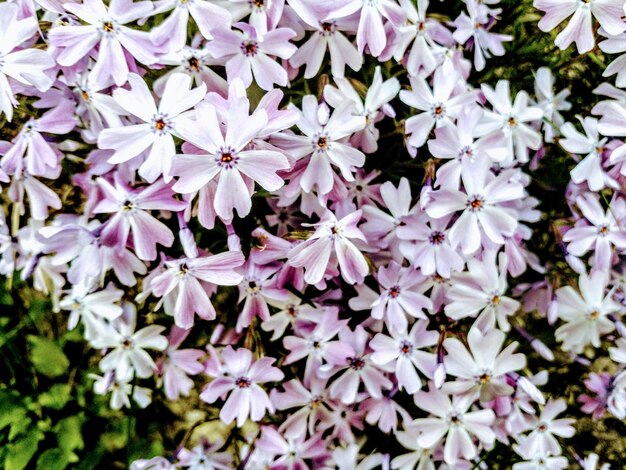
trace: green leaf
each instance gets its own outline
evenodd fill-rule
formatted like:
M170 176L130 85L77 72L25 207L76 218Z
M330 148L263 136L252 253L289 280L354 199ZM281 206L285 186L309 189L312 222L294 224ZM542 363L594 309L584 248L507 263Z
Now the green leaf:
M36 370L44 375L51 377L56 377L64 374L67 370L70 364L68 359L59 345L48 339L32 335L29 335L27 338L31 346L30 355L31 360Z
M38 398L39 403L41 406L57 410L63 409L71 397L71 387L67 384L54 384L48 391L41 394Z
M30 461L37 451L39 441L43 439L44 434L37 430L33 430L24 438L8 446L8 451L5 463L5 470L23 470Z
M79 449L79 450L84 448L84 442L82 436L81 428L84 418L78 415L65 418L58 422L54 429L57 439L59 447L67 455L71 454L74 450Z
M49 449L42 453L38 459L36 469L39 470L50 470L48 469L62 470L66 468L69 462L62 449L55 448L57 449Z

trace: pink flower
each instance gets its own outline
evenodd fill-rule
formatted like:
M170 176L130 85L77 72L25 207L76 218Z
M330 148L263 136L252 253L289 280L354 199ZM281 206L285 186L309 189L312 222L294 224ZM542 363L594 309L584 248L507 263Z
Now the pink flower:
M324 57L327 50L329 51L332 76L336 78L344 77L346 64L354 71L359 71L362 65L363 58L354 45L346 37L342 32L352 32L356 30L357 23L350 18L324 21L319 17L310 18L305 15L302 19L306 24L305 28L313 32L307 41L299 47L289 60L291 66L297 68L306 65L303 77L309 79L314 77L319 71L323 64Z
M518 347L518 342L513 342L501 351L506 335L502 331L495 329L483 334L478 328L472 327L467 335L467 339L471 355L461 342L455 338L448 338L442 343L448 354L444 360L447 373L460 379L454 382L444 383L444 391L455 394L468 394L472 396L478 395L481 403L489 402L500 396L513 394L514 390L507 382L507 374L525 367L527 358L522 354L514 354L513 351Z
M103 197L94 209L94 213L111 213L115 214L107 221L102 231L102 240L106 245L124 248L132 232L133 246L138 257L143 260L154 260L157 254L156 245L171 246L175 240L171 231L167 226L146 211L151 210L169 210L178 211L184 209L186 202L174 200L171 188L163 182L156 182L142 190L134 189L122 180L117 172L114 177L114 185L102 177L97 179L98 186L102 192Z
M281 469L290 469L307 470L314 467L309 467L304 460L313 460L322 458L327 455L326 444L319 434L314 434L307 440L305 433L297 436L282 435L272 427L266 426L261 427L261 437L256 441L255 446L258 450L268 453L274 457L273 461L270 468Z
M188 375L196 375L204 371L204 366L198 361L205 355L204 351L196 349L179 349L180 345L187 337L190 331L173 326L168 340L169 344L164 357L157 361L157 367L163 381L164 388L166 397L171 400L175 400L181 396L189 396L194 385L193 380L188 377Z
M157 62L158 48L153 47L147 32L135 30L124 25L149 16L153 10L152 2L147 1L133 2L129 0L111 0L108 7L100 0L84 0L83 3L66 3L62 6L68 11L88 23L87 25L78 25L58 26L51 29L49 33L50 43L61 50L56 59L61 66L71 67L87 56L98 46L97 60L91 74L95 83L102 85L114 83L119 87L127 81L129 72L136 69L135 60L147 65Z
M293 134L281 133L272 138L272 142L294 158L301 159L311 155L300 181L301 188L308 193L315 187L319 194L326 195L333 189L334 175L331 164L339 168L341 174L346 181L354 181L353 170L362 167L365 161L365 154L345 143L345 138L365 127L365 117L352 115L353 104L350 100L343 101L339 107L330 115L330 109L324 104L318 105L316 98L310 94L303 98L301 111L297 126L306 135L302 136Z
M201 0L184 1L170 0L156 0L154 4L154 9L150 15L155 15L174 10L161 23L150 32L150 38L155 45L166 46L173 51L178 51L184 47L187 39L189 16L193 18L202 36L207 39L212 39L211 31L218 25L230 24L231 16L228 11L211 1Z
M414 395L416 405L435 416L417 419L409 426L423 432L417 437L417 443L424 448L431 448L444 439L444 449L443 456L446 463L453 466L461 458L468 460L473 459L477 454L476 446L472 440L472 435L476 436L481 443L487 447L491 447L496 439L492 426L495 419L495 415L492 409L483 409L475 411L468 411L473 402L472 398L453 396L451 401L449 396L431 385L429 392L419 391Z
M288 255L288 263L294 267L305 267L305 281L310 284L316 284L322 280L331 260L331 254L338 264L343 279L350 284L360 283L369 270L367 263L363 255L350 239L355 239L366 241L361 231L357 227L362 211L356 211L339 220L331 211L327 210L318 223L311 225L316 227L314 234L307 240L291 249Z
M556 416L566 410L567 406L565 400L561 399L550 399L543 408L539 417L534 420L531 433L520 441L519 447L524 455L561 455L561 447L555 437L556 436L568 438L575 434L575 429L571 425L576 420L567 418L555 419Z
M368 334L360 324L353 332L348 329L340 329L339 336L340 341L349 344L355 352L354 356L347 358L347 364L339 366L327 364L319 369L321 375L328 378L340 371L342 372L331 384L329 388L329 394L331 398L339 398L343 404L351 404L356 402L360 383L362 382L370 396L377 399L382 398L382 389L391 389L392 383L379 369L373 362L370 348L367 348Z
M207 293L207 283L212 286L217 285L231 286L239 284L243 278L235 269L244 263L243 254L236 252L225 252L220 254L191 258L183 258L164 262L165 270L151 280L150 285L153 295L160 297L168 297L168 302L174 302L173 313L176 325L181 328L187 329L193 326L195 313L205 320L215 320L216 313Z
M46 73L45 70L52 68L55 64L53 59L46 51L33 48L14 50L19 47L23 47L27 41L37 33L38 27L36 17L18 19L18 7L16 3L3 3L0 7L0 22L3 38L0 47L1 64L0 69L0 112L4 112L8 121L12 121L13 109L18 103L14 94L14 88L9 81L8 76L22 84L33 86L42 92L48 90L54 81L54 73Z
M393 333L389 336L379 333L371 340L369 345L374 351L371 356L372 362L380 366L393 365L399 388L406 390L408 394L413 394L421 388L422 382L417 371L430 378L435 368L437 358L432 354L421 349L435 345L439 338L439 333L427 329L427 322L418 320L408 332Z
M265 357L253 362L252 351L242 348L235 350L230 346L226 346L221 354L224 364L224 374L212 380L201 394L199 398L208 403L213 403L226 393L231 392L221 408L220 418L224 423L229 424L236 418L238 427L242 427L248 418L256 422L260 421L268 411L273 414L274 408L267 394L258 384L268 382L274 382L282 380L284 376L280 369L272 366L276 359Z
M213 40L207 44L206 49L214 58L222 58L226 60L226 70L229 83L236 78L241 79L247 89L254 79L263 90L271 90L274 84L281 86L286 86L288 81L287 71L270 56L277 56L283 59L288 59L293 55L297 48L288 41L297 36L293 30L286 28L279 28L263 34L246 23L238 23L235 25L240 31L218 27L212 30Z
M617 35L626 30L626 23L621 19L624 15L623 0L594 0L589 2L576 0L534 0L533 6L538 9L544 11L545 15L538 24L539 28L544 31L550 31L572 14L573 16L566 27L560 32L555 41L556 45L564 51L572 42L576 42L578 52L582 54L591 50L595 44L592 28L592 15L596 18L605 31L610 34Z
M449 189L442 189L431 194L431 201L427 204L425 211L429 216L437 219L445 217L458 211L463 211L454 223L449 234L453 249L460 245L464 254L470 254L475 252L481 247L481 238L485 237L492 242L499 245L504 244L504 236L512 236L518 224L515 212L501 205L505 202L516 200L523 196L523 186L518 182L513 170L505 170L495 177L489 170L489 162L485 159L477 160L476 164L461 171L461 177L465 192Z
M190 91L192 78L184 74L173 74L169 78L159 104L158 109L147 85L139 75L133 73L128 76L131 91L121 88L116 89L113 94L116 103L128 113L139 119L141 123L102 130L98 138L99 148L115 150L114 154L108 159L109 163L119 164L136 157L149 150L147 157L138 170L143 178L152 183L162 174L167 184L172 178L170 174L172 160L176 152L173 136L178 134L177 129L183 113L194 106L203 99L206 93L206 88L204 84Z
M217 177L217 187L214 194L213 206L217 215L227 222L233 219L235 208L240 218L250 213L252 185L255 180L265 189L273 192L285 183L275 172L290 167L287 159L280 153L272 150L256 149L246 149L250 141L262 131L267 123L267 113L262 109L257 109L253 114L249 115L249 103L245 96L231 102L231 107L225 117L225 132L222 130L215 106L203 101L196 106L196 120L182 123L178 129L183 138L207 153L177 155L173 161L172 174L179 177L173 188L176 192L187 194L195 192L206 186ZM206 192L204 197L211 196Z
M594 250L593 263L593 270L608 271L613 263L613 248L619 251L626 249L626 234L620 227L615 217L615 211L611 206L605 211L600 204L597 197L590 193L586 193L576 199L576 203L586 220L567 231L563 237L563 241L568 242L567 248L570 253L576 256L582 256L590 250Z

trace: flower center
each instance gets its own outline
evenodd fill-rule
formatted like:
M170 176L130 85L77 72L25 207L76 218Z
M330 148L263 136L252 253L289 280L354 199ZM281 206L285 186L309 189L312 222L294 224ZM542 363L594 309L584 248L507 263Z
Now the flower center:
M429 242L434 245L440 245L444 242L445 238L445 234L440 231L435 231L430 234L429 238Z
M388 296L392 298L396 298L399 296L400 292L400 287L397 285L395 285L388 289Z
M238 158L234 150L230 148L221 149L217 157L217 161L218 165L223 167L230 168L237 164Z
M365 365L365 361L360 357L354 357L348 359L350 368L351 368L358 371L363 369Z
M103 31L107 33L111 33L114 31L114 27L113 23L109 21L106 21L102 23L102 25Z
M188 68L192 71L198 71L199 69L199 61L197 57L191 57L187 60L188 64Z
M443 103L434 103L431 109L431 116L438 120L444 117L446 113L446 109Z
M240 377L235 380L235 384L238 388L245 389L250 387L251 383L250 379L246 377Z
M330 35L334 33L335 26L335 22L320 22L320 26L322 35L326 36Z
M413 349L413 345L411 342L404 340L400 345L400 352L405 355L409 354L412 350Z
M484 373L478 377L478 380L480 384L488 384L491 380L492 376L488 373Z
M186 263L182 263L179 267L179 272L182 274L186 274L189 270L189 269Z
M317 146L321 149L326 149L328 146L328 142L326 137L320 137L317 142Z
M252 6L257 7L255 8L260 8L264 7L264 0L252 0L251 2Z
M484 200L481 196L475 195L470 199L468 201L468 206L472 212L478 211L482 208L484 204Z
M129 200L125 200L122 204L122 210L125 212L129 212L134 208L134 204L133 202Z
M511 116L510 118L509 116L507 123L509 126L510 127L515 127L517 125L517 121L515 117Z
M593 310L590 314L589 312L589 317L591 320L595 320L599 318L600 314L597 310Z
M258 47L257 43L254 41L250 41L243 43L241 47L244 54L244 55L248 56L252 56L256 55Z
M499 305L501 301L501 297L499 295L495 295L491 298L490 303L495 306Z
M608 226L604 225L600 227L598 231L599 234L604 236L605 235L609 232L609 230Z

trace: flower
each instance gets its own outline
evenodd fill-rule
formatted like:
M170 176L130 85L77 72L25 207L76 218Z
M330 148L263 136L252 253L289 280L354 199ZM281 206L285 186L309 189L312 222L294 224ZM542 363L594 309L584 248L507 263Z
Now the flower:
M248 150L248 143L263 130L267 123L267 112L259 108L249 115L249 102L247 98L242 97L233 101L225 117L225 135L221 127L216 107L205 101L199 103L195 108L196 120L181 123L179 130L182 137L207 153L198 153L178 155L174 158L172 166L172 175L179 177L173 187L174 191L185 194L194 193L207 185L217 177L217 186L212 204L218 216L227 222L233 219L235 209L240 217L246 216L252 208L250 183L257 181L265 190L274 191L280 188L284 183L283 179L275 173L279 170L290 168L286 157L277 151L253 148ZM210 197L210 193L205 193L202 197Z
M495 415L492 409L483 409L475 411L468 411L474 399L467 397L453 396L451 401L450 396L430 385L428 392L418 391L414 395L416 405L434 416L414 420L409 426L421 432L417 438L417 444L423 448L431 448L444 439L444 459L447 464L454 465L461 457L467 460L473 459L477 454L476 446L473 442L471 435L475 435L486 448L493 446L495 435L491 427L495 419Z
M157 107L147 85L139 75L131 73L128 78L131 90L119 88L114 91L113 96L117 104L127 112L142 121L138 124L116 127L103 130L98 137L98 146L103 149L112 149L115 153L108 159L109 163L119 164L136 157L149 149L148 156L139 169L139 175L152 184L161 174L167 184L172 178L170 172L172 160L176 152L173 135L178 135L177 128L180 121L181 114L201 101L207 92L204 84L190 91L192 78L185 74L171 74L167 82L159 106Z
M304 242L292 248L288 254L288 263L293 266L305 268L305 281L310 284L317 284L322 280L333 255L339 266L343 279L350 284L360 283L369 270L367 263L363 255L350 239L355 239L366 241L361 231L357 227L363 211L358 210L338 220L331 211L326 210L318 223L311 225L316 227L315 232Z
M580 275L578 284L580 293L576 292L573 287L569 286L560 287L556 292L558 317L567 322L556 330L555 335L557 341L563 342L562 349L576 353L581 353L584 347L591 343L596 348L600 347L600 335L608 333L614 330L614 324L607 316L621 309L620 305L613 300L610 293L606 296L605 292L608 282L608 273L601 270L593 272L590 276L584 273Z
M272 358L264 357L256 361L252 360L252 353L249 349L240 348L235 350L230 346L226 346L220 354L224 363L224 373L210 382L199 397L207 403L212 403L227 392L231 392L222 407L219 416L224 423L229 424L236 418L238 427L243 426L247 419L258 422L264 417L267 411L273 414L274 408L267 394L258 384L268 382L274 382L282 380L284 376L283 371L271 365L276 361Z

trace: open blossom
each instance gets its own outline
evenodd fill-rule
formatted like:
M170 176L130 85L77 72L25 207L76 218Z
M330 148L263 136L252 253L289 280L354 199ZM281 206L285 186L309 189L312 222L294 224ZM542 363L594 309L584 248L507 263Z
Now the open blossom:
M274 413L274 408L267 394L258 384L268 382L274 382L282 380L284 376L280 369L272 366L276 359L266 357L253 361L252 352L244 348L234 349L229 345L222 351L221 356L224 362L224 374L212 380L201 394L199 398L208 403L213 403L226 393L230 392L220 412L220 418L224 423L229 424L236 418L238 427L242 426L249 417L253 421L260 421L268 411Z
M455 382L449 382L443 385L446 391L456 394L478 394L481 402L485 403L504 395L511 395L515 390L507 383L506 374L523 368L526 364L526 357L522 354L514 354L513 351L518 347L518 342L513 342L501 351L505 338L505 333L495 328L483 335L478 328L472 327L467 336L470 352L457 338L447 338L444 342L444 347L448 353L444 361L447 373L458 378Z
M168 339L168 347L164 353L164 357L157 361L157 367L162 379L165 393L168 399L174 400L182 396L189 396L194 385L193 380L187 375L196 375L204 371L204 366L198 361L204 356L205 352L198 349L180 349L181 344L187 337L191 330L186 330L173 326Z
M165 20L150 32L150 38L155 45L166 45L170 50L177 51L186 45L189 17L191 16L203 37L207 39L212 39L211 30L218 25L230 24L231 16L228 11L211 1L201 0L184 1L174 0L156 0L154 4L154 9L150 14L155 15L171 11Z
M596 45L592 28L592 16L596 18L604 30L611 34L616 35L626 30L626 23L621 19L624 15L624 4L622 0L594 0L590 1L568 0L534 0L533 6L538 9L545 12L545 16L541 19L538 25L542 31L550 31L573 14L567 25L556 38L555 43L562 51L575 42L579 53L584 53L589 51Z
M602 167L601 157L605 150L605 145L609 139L600 137L598 130L598 120L594 118L588 117L581 121L585 134L582 134L575 129L572 123L565 123L561 128L561 133L564 137L559 140L560 145L569 152L579 154L586 155L576 166L571 172L572 181L578 184L586 182L592 191L597 191L606 186L609 180Z
M265 110L259 108L249 115L249 102L243 96L232 103L226 117L225 129L222 130L215 106L204 101L195 106L196 120L181 123L179 131L183 138L207 153L185 154L175 156L172 166L172 175L179 177L173 188L177 192L187 194L196 192L217 178L217 185L212 202L216 213L224 220L229 221L233 219L235 209L240 217L246 216L250 211L252 205L251 201L252 185L256 180L265 190L274 191L280 188L284 183L283 179L276 174L277 170L287 169L289 164L285 156L277 151L253 148L248 150L248 143L266 127L268 117ZM204 197L211 197L207 192Z
M356 291L361 291L360 298L350 299L350 307L356 310L371 309L371 317L377 319L383 319L391 332L403 333L407 331L408 325L407 317L426 319L422 309L432 309L432 302L423 293L426 289L423 276L418 270L411 267L402 267L397 263L393 261L387 266L381 266L378 272L378 281L381 293L373 292L366 286L359 286Z
M154 295L160 297L169 297L169 301L174 303L173 313L176 325L181 328L187 329L193 326L195 312L202 318L208 320L215 320L216 312L206 291L205 283L212 285L238 285L244 276L236 272L236 268L242 265L244 261L243 254L236 252L227 252L214 255L165 261L164 265L165 269L162 273L151 279L150 286Z
M307 41L301 45L289 60L291 66L297 68L305 65L304 78L312 78L318 73L322 65L327 49L330 55L331 71L335 78L344 77L346 65L355 71L360 70L363 62L363 58L354 45L343 33L356 31L357 23L350 18L323 21L318 15L311 17L307 15L300 17L306 24L305 29L313 32ZM291 5L294 9L293 2Z
M280 28L264 33L245 23L238 23L233 25L241 31L227 29L222 26L215 28L211 31L214 39L207 44L206 49L214 58L223 58L226 62L226 71L229 83L236 78L241 79L246 88L250 86L253 80L264 90L271 90L274 84L281 86L287 86L288 76L286 70L270 56L276 56L287 60L296 52L296 47L289 42L296 34L293 30L286 28Z
M608 275L607 271L598 270L589 275L582 273L579 278L579 285L580 293L576 292L573 287L569 286L560 287L556 292L558 317L567 322L558 328L555 333L556 340L563 342L562 348L577 353L582 352L583 348L591 343L596 348L600 347L600 336L613 331L615 327L612 321L607 317L611 314L620 311L620 305L611 298L611 294L605 293L608 282Z
M176 129L180 120L180 115L200 102L206 94L206 88L204 84L190 91L191 77L184 74L174 74L168 79L158 107L156 105L148 87L140 76L133 73L127 77L132 90L117 88L112 95L119 106L142 122L137 124L106 129L101 132L98 138L99 148L115 150L113 154L108 160L109 163L119 164L136 157L149 150L147 157L139 169L139 174L149 182L154 182L161 174L167 184L172 178L170 171L173 157L176 153L173 135L177 135Z
M495 419L495 415L493 409L483 409L475 411L468 411L474 400L465 396L449 396L431 385L429 391L418 391L414 396L416 405L430 413L432 417L416 419L409 426L423 432L417 437L417 443L424 448L431 448L444 439L444 459L447 464L453 465L461 458L468 460L473 459L477 453L477 449L472 439L472 435L476 436L481 443L487 447L491 447L495 439L495 435L491 427Z
M561 455L561 447L555 436L564 437L572 437L575 433L575 429L571 425L575 420L566 418L555 419L557 415L566 410L567 406L564 399L551 399L545 405L539 417L535 418L532 425L532 430L529 435L522 439L519 445L523 454L531 456L536 455Z
M379 131L374 125L384 118L385 114L395 117L395 113L388 103L395 98L400 90L400 84L396 77L383 81L381 69L378 65L375 70L374 77L363 101L348 79L335 77L337 88L327 85L324 89L324 96L327 102L336 109L347 99L354 103L353 114L365 116L366 124L365 129L357 131L350 139L352 145L361 149L366 153L374 153L378 148Z
M116 173L113 184L104 178L99 178L97 182L103 196L94 209L94 213L113 213L112 217L107 221L101 235L104 242L108 245L124 248L132 233L133 247L138 258L144 260L152 260L156 258L157 252L156 245L171 246L174 241L174 235L166 225L147 212L151 210L167 210L178 211L184 209L186 202L175 200L171 188L163 182L156 182L144 189L133 189Z
M310 156L300 181L300 185L305 192L310 193L314 187L321 194L327 194L332 190L334 181L333 165L339 169L343 178L347 181L354 181L354 169L362 167L365 162L365 155L360 151L345 143L345 138L364 128L366 124L366 117L353 115L354 104L349 100L343 101L330 115L330 110L325 103L318 105L316 98L309 94L302 99L302 109L297 125L305 136L285 133L278 134L272 138L272 142L294 158L301 159Z
M42 91L48 90L55 80L52 74L45 71L55 66L54 61L46 51L33 48L16 50L37 33L38 25L35 17L18 19L18 3L3 3L0 7L0 22L3 38L0 44L0 112L4 113L8 121L12 121L13 109L18 103L15 97L13 87L8 79L9 77L24 85L31 85Z
M112 325L101 330L99 335L91 341L95 348L110 348L111 350L100 362L100 367L103 372L113 371L117 380L126 380L135 376L141 378L149 377L155 373L158 367L145 349L151 349L159 351L166 350L168 343L167 338L161 334L166 328L159 325L150 325L136 331L136 313L133 308L130 315L124 315L116 319Z
M318 224L312 224L317 228L309 239L291 249L288 255L288 261L290 265L305 268L305 281L310 284L316 284L322 280L331 260L339 264L340 272L346 282L353 284L361 282L369 270L365 257L354 244L351 239L366 241L361 231L356 227L363 213L359 210L352 213L338 220L332 212L327 210Z
M442 189L431 194L431 200L425 208L426 213L433 218L442 218L459 211L463 211L454 223L449 233L451 243L453 248L460 246L464 254L470 254L475 252L481 247L481 239L487 238L492 242L499 245L504 243L504 236L512 236L518 224L515 213L501 204L521 198L523 194L523 186L517 181L512 170L503 171L498 176L494 176L489 169L489 163L487 159L477 160L475 165L462 169L461 176L465 192L454 189Z
M427 329L427 322L417 320L408 332L393 333L389 336L379 333L370 341L369 345L374 351L371 356L372 361L379 366L386 366L394 363L394 370L400 389L405 389L410 395L416 392L422 387L422 382L417 372L418 370L425 376L430 377L434 371L436 359L433 354L427 352L421 349L437 344L439 333Z
M468 271L454 274L452 279L454 282L446 294L449 302L445 307L445 312L451 319L458 319L468 316L480 315L476 324L484 333L493 328L497 319L498 327L504 331L509 331L510 327L507 317L513 314L519 309L520 305L518 301L504 295L507 289L507 281L506 256L501 252L496 262L496 251L484 251L482 261L471 259L467 262Z
M590 250L594 250L593 263L594 270L609 270L613 263L613 250L625 251L626 247L626 232L621 228L615 217L615 211L610 207L605 211L596 197L587 193L577 198L576 203L585 219L583 223L578 224L564 235L563 240L568 243L567 248L570 253L576 256L582 256Z
M147 32L136 30L124 25L148 16L154 8L152 2L147 1L133 2L129 0L112 0L108 6L101 0L84 0L84 3L64 3L63 7L68 11L87 23L87 25L66 25L53 27L49 33L50 42L60 50L56 59L59 64L66 67L74 66L82 59L92 54L97 49L97 59L91 73L94 82L101 85L109 85L113 83L120 86L126 83L130 71L136 70L135 60L147 65L156 63L158 49L153 46Z

